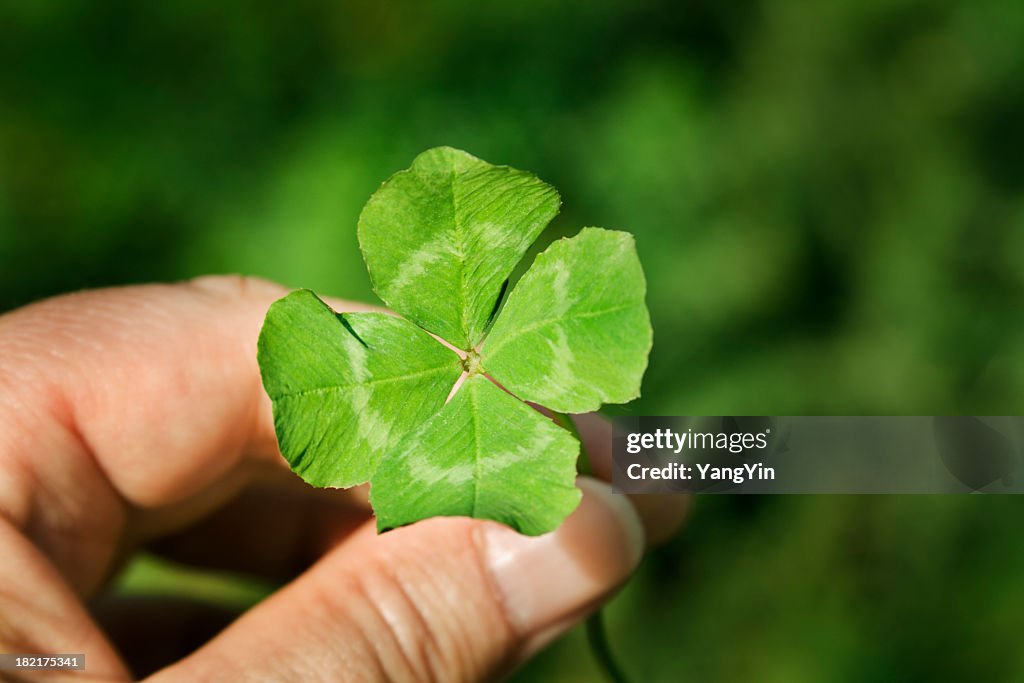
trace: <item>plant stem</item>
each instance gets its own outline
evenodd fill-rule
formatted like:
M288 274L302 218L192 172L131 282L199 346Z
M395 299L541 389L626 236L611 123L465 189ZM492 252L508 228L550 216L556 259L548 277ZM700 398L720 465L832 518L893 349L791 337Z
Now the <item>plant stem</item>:
M604 623L604 609L599 609L586 620L585 628L588 644L599 668L607 679L612 683L630 683L616 659L609 644ZM578 474L593 476L593 468L584 443L577 428L569 415L552 411L554 421L573 435L580 442L580 455L577 466Z
M606 678L613 683L628 683L629 679L625 675L615 658L610 647L604 623L604 610L600 609L587 619L585 625L587 640L593 655Z

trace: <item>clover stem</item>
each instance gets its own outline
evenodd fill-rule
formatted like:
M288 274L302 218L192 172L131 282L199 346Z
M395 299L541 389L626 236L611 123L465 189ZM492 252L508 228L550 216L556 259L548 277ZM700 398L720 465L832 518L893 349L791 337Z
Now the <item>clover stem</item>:
M616 660L609 643L604 623L604 610L600 609L586 619L585 628L588 644L599 668L610 683L629 683L629 680ZM578 474L593 476L593 467L582 438L571 417L566 414L552 411L552 417L557 424L571 433L580 442L580 455L577 465Z
M604 624L604 610L600 609L586 619L585 626L587 640L593 655L604 675L612 683L629 683L629 680L620 667L611 650Z

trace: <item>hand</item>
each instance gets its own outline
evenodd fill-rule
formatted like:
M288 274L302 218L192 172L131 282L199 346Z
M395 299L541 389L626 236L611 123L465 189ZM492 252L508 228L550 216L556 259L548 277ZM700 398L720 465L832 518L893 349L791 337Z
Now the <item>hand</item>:
M192 653L155 673L153 681L245 680L278 681L488 680L515 666L606 601L638 565L646 539L661 539L678 527L685 510L684 497L645 498L644 515L598 480L580 478L584 502L557 532L529 539L495 523L461 518L436 518L377 536L362 487L346 491L311 489L290 472L277 450L269 402L261 387L254 346L266 308L286 290L267 282L235 277L210 277L183 284L130 287L72 294L38 303L0 317L0 652L85 653L89 679L131 679L124 660L84 607L133 551L145 546L179 561L291 581ZM607 472L610 443L608 424L592 416L579 422L597 470ZM46 680L83 680L81 671L50 674ZM335 302L336 309L359 310L367 307ZM167 612L150 615L167 622Z

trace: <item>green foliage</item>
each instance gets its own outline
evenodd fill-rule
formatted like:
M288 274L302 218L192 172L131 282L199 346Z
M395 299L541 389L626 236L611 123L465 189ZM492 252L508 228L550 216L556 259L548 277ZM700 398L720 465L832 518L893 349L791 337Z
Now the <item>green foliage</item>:
M423 327L379 313L337 314L307 289L294 292L270 306L259 340L258 358L265 387L272 400L280 449L294 471L315 486L345 487L371 481L371 500L381 531L441 514L493 519L532 536L552 531L577 506L581 496L574 483L578 440L519 399L534 401L564 413L594 410L604 402L626 402L638 396L651 345L651 327L644 299L645 281L631 234L587 227L574 238L559 240L537 258L513 292L485 344L481 343L513 269L559 208L558 193L529 173L487 163L459 150L438 147L417 156L410 169L393 175L369 200L359 222L359 239L376 290L384 301ZM464 360L428 335L427 331L463 350ZM501 382L514 396L498 388L489 377ZM465 382L455 384L465 367Z

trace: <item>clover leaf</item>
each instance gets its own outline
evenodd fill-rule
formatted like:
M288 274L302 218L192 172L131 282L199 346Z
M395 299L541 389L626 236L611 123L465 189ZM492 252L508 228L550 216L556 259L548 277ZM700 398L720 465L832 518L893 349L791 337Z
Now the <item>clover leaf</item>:
M372 195L359 218L358 239L374 288L383 301L405 319L381 313L336 313L308 289L293 292L270 306L258 343L258 359L264 386L273 403L274 423L281 452L297 474L316 487L347 487L370 481L370 498L381 531L442 514L493 519L532 536L552 531L581 500L574 478L579 441L524 401L562 412L584 412L637 398L653 337L645 301L645 280L631 234L587 227L574 237L560 239L539 255L497 312L511 272L560 207L557 191L529 173L488 163L459 150L443 147L425 151Z

